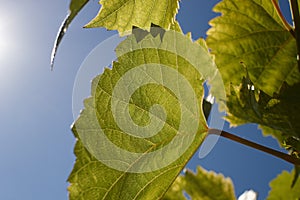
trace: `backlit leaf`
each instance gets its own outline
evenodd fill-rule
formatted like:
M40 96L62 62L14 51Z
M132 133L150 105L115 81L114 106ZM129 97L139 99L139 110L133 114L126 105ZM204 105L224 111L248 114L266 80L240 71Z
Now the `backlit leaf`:
M179 8L179 0L160 0L159 2L155 0L100 0L99 2L102 6L97 16L90 22L85 26L89 28L96 27L104 27L109 30L118 30L121 36L130 33L133 26L138 27L142 29L149 30L151 25L154 24L165 29L169 29L171 25L175 23L175 16Z
M299 102L300 98L300 85L296 84L291 87L285 84L283 86L279 94L272 97L269 96L262 91L255 89L255 86L244 77L243 82L239 87L231 86L231 94L228 98L227 105L229 111L227 118L230 121L231 125L238 125L251 122L251 123L259 123L264 135L271 135L277 139L283 147L290 151L294 156L298 156L300 151L300 123L299 125L300 117L299 113L300 111L300 106Z
M285 199L296 200L300 199L300 181L297 181L293 188L291 186L293 179L293 175L294 171L290 172L284 171L283 172L270 182L270 185L271 189L267 198L267 200L272 200Z
M265 135L272 135L278 139L282 146L289 146L292 152L296 154L300 151L300 128L299 124L300 100L299 92L300 74L297 65L296 52L296 41L292 34L284 27L271 1L253 0L224 0L215 6L214 11L222 13L221 15L210 22L212 27L208 32L207 43L215 57L215 61L221 73L227 92L227 97L226 101L228 117L227 118L232 125L240 125L246 123L258 123L262 128Z
M178 199L178 200L182 199L183 191L192 199L199 200L235 200L234 188L232 182L230 178L226 178L221 174L217 174L211 171L207 171L199 166L198 166L196 174L192 172L187 170L184 175L180 175L175 181L171 187L168 191L163 199L165 200L170 199Z
M118 46L116 50L118 60L113 63L112 69L106 69L103 74L96 77L92 83L92 96L84 101L85 108L73 127L73 132L78 140L75 148L76 162L69 179L69 184L70 200L89 199L160 199L205 138L207 131L206 121L202 111L203 88L202 83L207 79L213 79L216 75L217 69L207 51L197 43L193 43L190 38L174 31L165 31L161 39L161 34L155 35L152 31L137 42L136 34L131 35ZM147 136L151 133L146 129L154 123L159 123L150 130L159 128L155 135ZM161 105L165 114L157 107L153 105ZM132 121L127 123L127 114ZM123 103L129 101L129 104Z
M213 26L207 33L208 34L207 43L215 56L217 65L222 75L225 85L229 88L230 83L236 86L242 82L242 78L245 73L245 69L240 63L241 61L245 63L250 77L255 86L270 96L273 96L273 93L279 93L282 85L285 81L290 86L300 81L300 74L297 65L296 52L296 41L290 32L285 29L272 4L271 0L224 0L215 6L214 11L221 12L221 16L214 19L209 23Z

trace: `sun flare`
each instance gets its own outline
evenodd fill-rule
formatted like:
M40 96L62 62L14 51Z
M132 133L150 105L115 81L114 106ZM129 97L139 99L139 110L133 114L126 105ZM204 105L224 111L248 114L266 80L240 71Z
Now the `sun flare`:
M7 59L11 59L12 53L11 53L13 46L14 42L13 37L14 33L13 31L15 30L12 30L10 25L11 21L11 19L9 15L5 13L0 13L0 69L2 64L5 64L2 62L9 60Z

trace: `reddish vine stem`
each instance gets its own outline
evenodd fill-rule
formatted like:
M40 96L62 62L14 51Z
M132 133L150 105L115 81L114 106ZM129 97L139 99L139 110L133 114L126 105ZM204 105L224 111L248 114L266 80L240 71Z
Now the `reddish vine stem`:
M208 132L208 134L212 134L219 135L226 138L237 142L242 144L267 153L284 160L293 164L296 165L300 166L300 159L298 159L292 156L275 150L264 146L250 141L240 137L227 132L222 130L223 131L216 129L209 129Z
M300 39L300 16L299 9L298 0L290 0L290 5L292 12L292 16L294 23L295 28L295 32L297 48L297 54L298 70L300 71Z

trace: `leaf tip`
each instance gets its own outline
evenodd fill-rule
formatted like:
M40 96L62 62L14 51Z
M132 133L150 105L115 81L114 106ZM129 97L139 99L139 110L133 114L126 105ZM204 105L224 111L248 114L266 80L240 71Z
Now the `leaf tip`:
M56 54L57 51L60 43L61 43L62 39L66 32L68 28L70 19L70 12L65 18L62 23L57 34L52 50L50 62L50 67L52 72L53 71L55 58Z

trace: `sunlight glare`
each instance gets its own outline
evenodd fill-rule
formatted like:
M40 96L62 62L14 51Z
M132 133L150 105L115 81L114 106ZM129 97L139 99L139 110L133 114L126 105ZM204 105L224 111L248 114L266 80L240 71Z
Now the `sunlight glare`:
M12 59L12 50L14 42L13 39L14 30L11 29L11 18L9 14L1 12L0 15L0 69L4 67L5 63L10 59Z
M0 11L0 96L2 97L7 96L8 92L12 90L16 84L16 75L19 73L16 73L16 67L14 67L17 61L18 61L16 57L16 50L17 44L16 40L17 30L16 26L14 22L16 18L15 17L12 13L6 12L6 10L2 7ZM3 100L2 98L2 102L3 104Z

